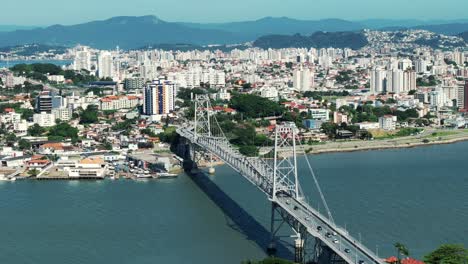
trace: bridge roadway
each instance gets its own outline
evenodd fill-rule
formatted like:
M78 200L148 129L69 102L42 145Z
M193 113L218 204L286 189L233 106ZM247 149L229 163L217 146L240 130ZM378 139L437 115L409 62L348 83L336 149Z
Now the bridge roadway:
M242 155L224 138L200 136L196 136L192 129L185 127L181 127L176 130L178 134L201 148L212 153L217 156L266 194L270 200L274 202L284 211L306 228L308 233L312 236L320 240L347 263L352 264L384 264L385 262L341 228L337 226L313 208L304 200L297 200L282 192L277 193L272 198L273 182L273 168L259 158L249 158Z

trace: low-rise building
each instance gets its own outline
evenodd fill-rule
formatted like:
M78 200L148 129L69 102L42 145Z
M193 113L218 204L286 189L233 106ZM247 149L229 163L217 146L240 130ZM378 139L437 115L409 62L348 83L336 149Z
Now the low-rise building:
M395 116L390 115L386 115L379 118L379 127L382 129L391 131L396 129L397 117Z
M53 114L44 112L41 112L41 113L33 115L33 121L36 125L37 124L42 127L50 127L55 125L55 117Z

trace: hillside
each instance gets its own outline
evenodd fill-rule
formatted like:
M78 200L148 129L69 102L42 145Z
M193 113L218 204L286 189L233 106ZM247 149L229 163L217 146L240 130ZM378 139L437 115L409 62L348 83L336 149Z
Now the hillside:
M292 35L270 35L261 37L252 44L256 47L267 49L270 48L285 48L289 47L306 48L324 48L329 47L358 49L364 47L368 43L364 34L360 32L317 32L309 36L306 36L298 34Z
M69 26L56 25L45 28L28 30L20 30L12 32L6 32L0 33L0 46L11 46L30 43L67 46L79 44L88 45L96 48L109 49L119 46L125 49L129 49L141 47L147 45L166 43L187 43L200 45L218 43L232 43L246 41L248 40L236 34L212 29L200 29L184 26L177 23L172 23L161 20L154 16L144 16L142 17L117 17L101 21L97 21L81 24Z
M305 35L309 35L315 32L320 31L334 32L343 31L354 31L363 29L365 27L359 23L338 19L308 20L301 20L284 17L266 17L258 20L241 22L221 23L209 23L205 24L195 23L180 23L180 24L200 29L204 29L221 30L243 35L249 38L254 39L261 36L274 34L285 35L301 34Z

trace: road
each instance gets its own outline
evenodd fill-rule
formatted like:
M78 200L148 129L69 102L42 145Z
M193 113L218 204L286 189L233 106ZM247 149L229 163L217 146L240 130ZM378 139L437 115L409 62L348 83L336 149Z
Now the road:
M290 214L300 221L307 229L310 234L319 238L345 260L349 263L361 264L368 263L383 263L383 259L379 262L374 261L378 257L363 245L359 242L354 240L345 230L337 226L329 224L330 220L325 220L322 215L321 215L312 208L306 207L306 205L287 196L277 195L276 198L278 204Z

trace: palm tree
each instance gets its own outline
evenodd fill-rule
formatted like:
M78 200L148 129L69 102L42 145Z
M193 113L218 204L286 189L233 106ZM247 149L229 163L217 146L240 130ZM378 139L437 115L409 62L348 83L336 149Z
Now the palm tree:
M400 257L403 256L409 256L409 251L406 246L399 242L398 242L394 244L394 246L397 250L398 263L401 263L401 261Z

